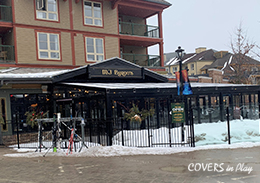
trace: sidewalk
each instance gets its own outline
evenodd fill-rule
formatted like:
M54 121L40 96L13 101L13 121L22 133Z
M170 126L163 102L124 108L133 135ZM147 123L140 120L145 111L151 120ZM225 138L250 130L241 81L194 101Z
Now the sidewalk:
M165 182L170 183L191 183L189 182L200 183L241 182L259 182L260 174L260 158L259 153L260 147L253 147L255 148L239 149L203 150L185 153L181 153L169 155L148 155L109 157L70 157L69 155L65 157L56 156L50 156L33 158L7 157L3 154L18 153L7 148L0 148L0 163L1 171L0 182L11 183L44 183L48 182L75 183L81 182L88 183L157 183ZM220 165L216 169L221 171L221 162L224 170L221 172L211 171L210 163ZM203 164L208 166L205 171L198 168ZM246 171L245 167L252 167L252 172ZM235 170L228 172L228 167ZM236 166L240 166L238 171ZM189 171L189 168L194 171Z

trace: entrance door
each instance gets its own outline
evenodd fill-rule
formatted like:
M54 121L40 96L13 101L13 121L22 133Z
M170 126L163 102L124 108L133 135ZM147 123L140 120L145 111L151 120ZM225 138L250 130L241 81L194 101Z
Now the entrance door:
M57 106L57 113L61 113L61 117L74 117L75 113L74 107L75 108L73 104L74 103L72 99L58 99L60 100L56 100Z

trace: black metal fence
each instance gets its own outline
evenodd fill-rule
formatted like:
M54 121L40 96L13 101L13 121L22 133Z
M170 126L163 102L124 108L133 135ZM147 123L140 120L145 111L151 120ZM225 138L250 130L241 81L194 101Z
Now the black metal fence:
M229 144L247 142L260 142L259 119L259 107L258 103L254 104L246 103L240 106L232 105L226 105L221 108L218 106L202 106L194 111L194 116L195 140L196 146L206 145L221 144Z
M71 133L71 129L75 128L75 139L74 148L77 149L81 147L82 138L84 135L84 142L89 147L103 145L101 146L120 145L132 147L165 147L188 146L194 146L192 121L188 124L180 124L168 122L163 124L159 127L155 124L152 124L150 118L148 118L142 122L131 122L119 117L118 119L104 119L100 120L96 119L84 119L84 125L82 129L82 120L76 121L74 127L72 121L64 123L61 127L60 137L53 121L48 123L44 122L40 128L36 125L33 129L25 123L20 121L11 121L7 125L12 129L13 135L5 137L5 143L8 138L9 140L8 144L12 144L12 147L23 148L48 148L52 147L53 143L57 143L60 139L62 142L61 148L68 148L69 140ZM41 142L38 140L41 139Z
M167 123L161 123L161 126L159 127L155 124L151 123L150 117L144 121L140 123L141 122L133 122L127 121L122 118L118 118L115 122L116 125L113 126L114 131L113 136L113 145L120 145L132 147L166 147L189 146L195 146L194 141L193 120L189 124L179 123L172 123L170 119Z
M259 109L258 105L250 105L246 107L226 106L221 110L213 106L199 110L189 110L188 113L186 123L172 123L170 119L160 123L160 127L156 122L155 117L149 117L141 122L130 122L121 117L108 119L84 119L84 126L83 128L80 120L75 122L75 149L81 148L82 143L80 138L84 136L84 141L88 147L95 146L100 146L119 145L133 147L170 147L187 146L194 147L200 145L219 144L223 144L241 142L255 142L260 141L259 128ZM15 147L22 148L35 148L43 147L47 148L52 147L56 135L56 141L58 141L57 137L57 132L54 127L54 123L43 123L41 135L38 126L32 128L24 122L18 121L7 121L4 126L6 130L12 129L12 134L3 136L4 144L11 144ZM61 128L62 148L68 148L69 140L71 134L72 122L66 122ZM214 115L218 115L223 111L225 118L221 122L221 118L215 119ZM42 144L38 142L40 135L42 138ZM198 114L203 121L198 122ZM218 133L221 139L215 139ZM239 132L237 128L242 124L244 126L239 129ZM5 134L4 130L1 134ZM210 142L206 140L211 139ZM244 138L241 134L245 135ZM168 117L171 118L170 114Z

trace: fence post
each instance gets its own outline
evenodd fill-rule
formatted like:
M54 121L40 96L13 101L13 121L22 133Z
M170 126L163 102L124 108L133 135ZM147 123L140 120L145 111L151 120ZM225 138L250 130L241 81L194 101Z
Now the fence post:
M124 129L123 124L124 121L122 116L121 119L121 127L122 141L122 146L124 146L124 131L123 133Z
M150 121L150 114L148 117L147 127L148 129L148 141L149 147L151 147L150 138L150 123L149 125Z
M17 133L17 137L18 149L20 149L19 138L19 132L18 119L18 115L19 117L18 112L16 112L16 121Z
M53 147L53 151L56 152L57 148L56 138L57 138L56 134L57 130L57 122L56 117L57 116L53 115L53 120L54 124L52 133Z
M190 108L190 125L191 129L190 127L191 133L190 131L191 135L191 147L195 147L195 140L194 127L193 112L192 108Z
M168 121L169 135L169 139L170 147L172 147L171 144L172 146L171 137L171 126L172 122L171 118L172 120L171 115L168 115ZM172 112L171 109L171 104L168 99L167 105L168 103L167 108L168 106L168 112L172 113L170 112Z
M230 144L230 128L229 115L229 109L227 106L226 111L227 124L228 132L228 144Z
M42 138L42 121L40 121L42 120L38 121L38 126L39 130L38 128L39 132L39 144L40 152L41 152Z

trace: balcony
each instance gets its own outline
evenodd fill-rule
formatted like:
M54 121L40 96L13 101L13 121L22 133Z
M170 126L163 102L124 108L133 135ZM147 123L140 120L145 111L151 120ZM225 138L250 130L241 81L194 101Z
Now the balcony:
M14 46L10 45L0 45L0 63L11 63L15 61L14 50Z
M1 5L0 6L0 21L8 22L12 22L12 8L11 6Z
M138 36L142 36L154 38L159 38L159 27L155 26L140 24L133 23L129 22L121 22L120 20L119 25L119 30L120 34L134 35Z
M160 67L161 65L161 61L160 56L156 55L145 55L139 54L125 53L121 53L121 58L125 59L126 60L131 62L140 66L149 67Z

